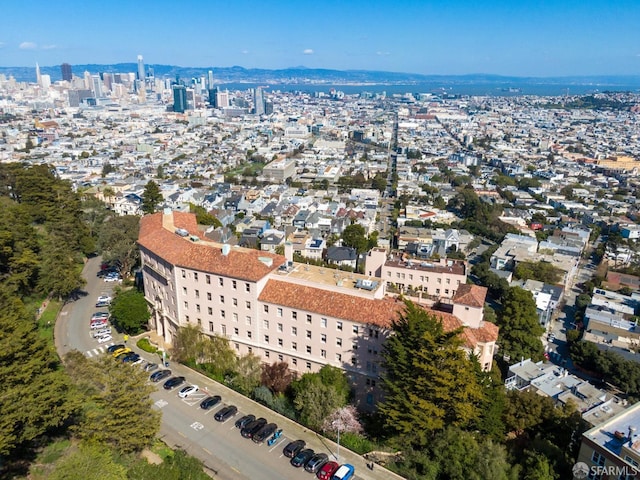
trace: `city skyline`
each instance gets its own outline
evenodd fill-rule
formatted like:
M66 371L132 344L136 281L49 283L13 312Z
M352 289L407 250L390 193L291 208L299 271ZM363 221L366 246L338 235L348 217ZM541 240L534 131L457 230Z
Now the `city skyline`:
M521 76L612 75L634 75L640 73L640 44L636 30L640 15L640 5L632 1L551 2L522 1L515 5L495 1L475 2L456 0L449 2L390 1L364 2L357 0L344 5L334 0L317 5L286 1L260 3L244 0L221 7L201 0L184 1L179 7L167 1L130 3L119 0L110 3L108 8L70 0L54 3L35 1L26 6L16 3L5 5L0 38L0 64L11 67L42 65L133 62L142 54L146 63L201 67L222 67L238 65L248 68L278 69L299 66L344 70L358 69L406 73L456 75L478 73Z

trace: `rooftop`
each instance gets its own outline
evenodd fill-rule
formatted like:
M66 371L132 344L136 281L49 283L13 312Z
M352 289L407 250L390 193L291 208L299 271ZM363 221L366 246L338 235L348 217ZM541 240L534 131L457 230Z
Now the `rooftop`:
M607 449L617 455L620 455L623 448L630 449L636 453L636 455L640 455L640 436L637 431L640 427L640 402L621 412L602 424L596 426L584 433L584 437Z

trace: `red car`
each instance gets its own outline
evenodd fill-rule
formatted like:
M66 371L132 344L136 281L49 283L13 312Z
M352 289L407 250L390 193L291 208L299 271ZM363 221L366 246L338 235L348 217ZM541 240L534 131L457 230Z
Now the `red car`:
M339 464L333 461L331 461L322 466L322 467L317 473L317 478L321 480L329 480L333 474L337 471L340 466Z

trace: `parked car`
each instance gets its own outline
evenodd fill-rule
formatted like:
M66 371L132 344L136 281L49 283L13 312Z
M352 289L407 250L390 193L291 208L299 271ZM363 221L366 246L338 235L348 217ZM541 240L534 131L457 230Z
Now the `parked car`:
M119 359L124 363L132 363L132 364L136 362L141 358L139 354L132 352L127 354L126 354L122 357Z
M337 462L329 461L323 465L317 473L317 478L320 480L331 480L332 475L337 471L340 466Z
M316 453L304 466L305 470L311 473L317 473L320 468L326 463L328 462L328 455L324 453Z
M296 454L290 461L291 465L298 468L306 464L315 454L314 450L310 449L303 449Z
M241 431L241 435L245 438L252 438L254 434L258 432L263 426L267 424L267 420L262 417L253 421L244 427Z
M113 339L112 335L109 333L97 337L97 340L99 344L107 343Z
M170 390L177 386L178 386L185 382L185 377L183 376L174 376L166 381L163 385L163 389Z
M102 328L95 328L92 334L93 337L95 338L103 336L107 334L111 334L111 329L108 325Z
M97 312L96 312L92 315L91 320L95 320L108 319L109 317L109 312L99 311Z
M227 420L236 414L238 410L236 406L232 405L228 405L230 406L225 407L217 412L215 413L214 418L216 421L223 422Z
M178 392L178 396L181 398L186 398L195 393L199 391L199 387L196 385L189 385L184 387Z
M155 383L156 383L168 377L172 374L171 370L163 369L165 370L160 370L155 372L150 375L150 380Z
M245 415L239 419L235 422L235 427L238 428L242 429L243 428L256 419L255 415L251 414L247 414L249 415Z
M147 372L153 371L155 370L159 367L157 363L148 362L142 366L142 369Z
M268 423L270 424L265 425L252 436L252 440L256 443L260 443L264 441L274 433L278 428L277 424L273 423Z
M132 366L137 365L142 365L140 364L144 363L144 359L140 357L139 356L138 360L133 361L131 364Z
M214 395L216 396L211 396L207 397L203 400L200 402L200 406L203 410L207 410L218 404L221 400L221 397L218 395Z
M331 480L350 480L354 475L355 469L352 465L348 464L342 464L336 471L331 478Z
M112 356L115 358L119 358L117 357L123 354L127 354L132 352L130 348L124 347L126 348L122 348L115 350L112 354Z
M96 307L100 308L101 307L105 307L110 305L112 299L110 296L106 295L102 295L100 296L99 296L96 302Z
M283 454L287 457L291 458L295 456L301 450L305 448L306 444L305 440L296 440L289 443L285 446L283 450Z
M91 329L94 330L106 328L108 326L108 322L105 318L105 320L95 320L91 321L90 326Z
M124 349L126 345L122 344L115 344L110 346L106 349L107 354L108 353L113 353L117 350Z

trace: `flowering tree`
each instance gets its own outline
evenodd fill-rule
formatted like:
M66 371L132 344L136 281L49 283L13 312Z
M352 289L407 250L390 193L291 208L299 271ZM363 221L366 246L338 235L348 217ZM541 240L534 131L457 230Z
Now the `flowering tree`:
M322 430L337 433L337 449L336 460L339 460L340 438L340 433L348 432L351 433L362 433L363 429L359 421L357 412L354 406L350 405L347 405L336 410L327 417L325 419L322 425Z

